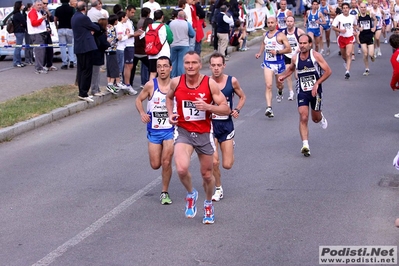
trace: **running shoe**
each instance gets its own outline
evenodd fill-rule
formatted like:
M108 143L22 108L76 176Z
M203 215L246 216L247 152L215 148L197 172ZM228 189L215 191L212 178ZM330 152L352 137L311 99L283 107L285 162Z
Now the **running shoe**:
M124 90L125 90L127 91L129 95L136 95L138 92L137 91L133 89L131 85L125 85Z
M169 196L168 192L162 192L160 195L160 201L162 205L168 205L172 204L172 201Z
M301 152L305 157L309 157L310 155L310 151L309 146L304 145L301 150Z
M213 224L215 222L214 209L213 205L211 202L210 204L205 202L204 205L204 209L203 224Z
M345 75L345 79L349 79L350 78L350 74L349 71L346 71Z
M394 115L395 118L399 118L399 113L395 114Z
M374 62L375 62L375 56L370 56L371 61Z
M268 107L265 112L265 116L266 116L270 118L274 117L274 115L273 111L271 107Z
M351 60L354 61L355 61L355 55L353 53L352 56Z
M363 76L368 76L369 74L369 69L365 69L365 73L364 71Z
M117 94L118 90L111 84L109 85L107 85L106 88L109 92L113 94Z
M339 50L338 55L339 56L341 56L341 52Z
M35 73L38 74L46 74L49 72L44 69L41 70L35 70Z
M320 54L324 56L325 54L324 53L324 49L321 49Z
M324 117L323 113L321 114L322 116L322 118L320 122L320 126L324 129L327 129L328 125L327 119Z
M361 54L361 49L358 49L358 54Z
M198 193L194 188L192 193L187 193L186 199L185 216L188 218L194 218L196 214L197 210L196 206L196 202L198 198Z
M212 201L216 201L216 202L220 201L223 197L223 190L221 187L220 189L216 189L214 195L212 197Z
M283 98L283 94L282 91L278 90L277 93L276 98L278 103L280 103L281 102Z
M346 71L347 69L347 65L345 61L343 64L343 65L345 69Z
M293 101L294 99L294 92L292 91L290 91L290 96L288 98L289 101Z
M380 48L378 48L378 53L377 54L378 56L382 56L382 54Z
M384 43L387 44L388 42L388 41L385 37Z
M326 55L327 56L331 55L330 54L330 48L327 48Z

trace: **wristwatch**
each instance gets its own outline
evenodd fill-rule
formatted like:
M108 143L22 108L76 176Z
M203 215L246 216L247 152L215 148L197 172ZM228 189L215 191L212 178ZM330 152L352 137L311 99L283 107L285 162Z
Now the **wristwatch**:
M280 54L280 51L278 50L276 50L276 54Z

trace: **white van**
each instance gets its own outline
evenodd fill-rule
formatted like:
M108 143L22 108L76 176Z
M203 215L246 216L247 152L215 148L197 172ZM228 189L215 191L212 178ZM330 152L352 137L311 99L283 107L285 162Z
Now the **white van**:
M9 34L6 29L7 24L8 20L12 18L13 7L5 7L0 9L0 61L4 60L8 56L13 56L14 52L14 48L6 46L16 45L16 39L14 34ZM52 30L52 41L54 45L58 45L59 43L57 30L54 22L50 22L50 26ZM53 16L56 8L61 4L49 4L48 7ZM54 56L60 56L60 48L54 48ZM24 52L25 48L22 48L21 56L24 57Z

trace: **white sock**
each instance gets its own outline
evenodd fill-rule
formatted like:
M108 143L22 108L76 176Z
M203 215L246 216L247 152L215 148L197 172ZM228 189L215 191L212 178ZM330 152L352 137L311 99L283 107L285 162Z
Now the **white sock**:
M309 146L308 141L309 140L303 140L303 146Z

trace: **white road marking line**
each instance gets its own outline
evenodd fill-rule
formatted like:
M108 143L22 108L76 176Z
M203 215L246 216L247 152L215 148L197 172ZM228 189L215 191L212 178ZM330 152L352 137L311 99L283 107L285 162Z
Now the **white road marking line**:
M75 246L91 235L97 231L107 223L113 219L124 211L139 199L155 187L161 183L162 177L161 175L154 180L143 188L121 203L116 207L112 210L96 221L88 227L66 242L37 262L32 266L43 266L48 265L55 261L55 259L63 255L69 249Z

